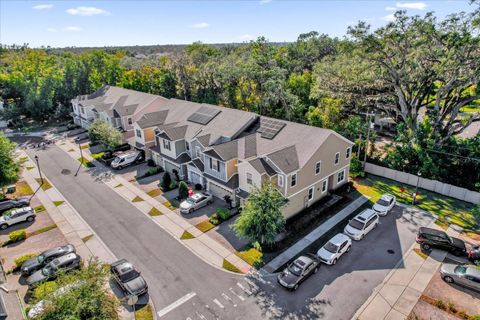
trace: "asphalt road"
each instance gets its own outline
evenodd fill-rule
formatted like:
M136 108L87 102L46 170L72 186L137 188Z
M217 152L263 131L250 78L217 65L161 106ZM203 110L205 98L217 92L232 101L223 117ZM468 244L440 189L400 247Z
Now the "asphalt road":
M352 250L334 266L322 265L319 272L303 283L296 292L288 292L276 283L276 274L262 279L248 278L223 272L205 263L103 183L98 181L83 168L77 177L72 176L79 164L57 146L51 146L45 150L40 151L28 150L30 156L39 155L42 171L76 209L118 258L127 258L139 268L149 284L150 294L157 310L164 315L159 319L263 319L267 318L286 319L350 319L356 311L371 294L373 290L396 264L415 241L415 234L420 226L428 224L431 218L417 213L408 213L398 206L386 217L381 217L381 224L361 241L353 243ZM71 170L71 174L62 174L63 169Z

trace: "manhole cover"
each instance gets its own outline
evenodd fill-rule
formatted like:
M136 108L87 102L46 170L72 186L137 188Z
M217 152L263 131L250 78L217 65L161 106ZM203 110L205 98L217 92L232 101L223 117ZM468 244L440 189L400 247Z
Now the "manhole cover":
M60 172L64 175L68 175L71 174L71 171L68 169L64 169Z
M394 254L396 252L394 250L390 249L389 249L386 251L390 254Z

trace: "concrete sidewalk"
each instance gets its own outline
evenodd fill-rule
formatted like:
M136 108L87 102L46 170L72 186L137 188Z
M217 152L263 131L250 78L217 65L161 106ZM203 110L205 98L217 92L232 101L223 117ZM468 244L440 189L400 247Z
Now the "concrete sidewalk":
M434 249L430 254L427 259L421 257L412 249L419 244L414 244L402 261L402 268L398 266L392 270L382 283L362 306L357 311L352 319L406 319L413 309L428 284L447 255L445 251ZM452 236L458 236L458 232L450 228L446 232Z
M318 239L324 235L337 225L340 222L360 207L370 199L362 195L346 207L318 227L274 259L264 266L263 270L267 272L272 273L279 269L282 266L292 259Z
M88 170L96 170L95 174L98 175L98 179L101 180L114 191L128 201L154 222L180 242L192 252L207 263L215 267L226 271L223 267L225 259L244 273L248 273L252 268L248 263L241 259L233 252L227 249L222 245L192 225L185 219L139 188L119 175L110 173L112 172L102 164L91 157L88 149L82 149L83 158L93 163L96 167L92 169L81 168L80 172ZM68 139L67 139L56 144L59 147L76 160L80 158L79 147ZM157 216L150 216L149 213L154 207L162 214ZM195 237L194 238L183 240L181 238L186 231Z

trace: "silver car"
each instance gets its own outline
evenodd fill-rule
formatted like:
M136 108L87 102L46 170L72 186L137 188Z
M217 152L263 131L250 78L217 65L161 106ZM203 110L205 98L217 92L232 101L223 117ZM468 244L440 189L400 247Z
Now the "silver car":
M473 266L463 265L447 264L443 264L440 270L441 275L443 280L448 283L454 283L459 285L465 287L475 290L480 291L480 270Z
M193 211L210 204L213 203L213 197L210 193L206 192L201 192L193 195L189 197L184 201L180 204L180 212L183 213L192 213Z
M29 222L33 221L35 219L36 215L34 211L31 207L22 207L24 208L20 208L11 210L0 217L0 229L4 230L8 228L9 226L26 221Z
M345 253L350 251L352 243L352 240L347 236L345 234L339 233L331 239L322 247L318 250L317 255L319 257L320 261L326 264L331 265L335 265L338 259Z

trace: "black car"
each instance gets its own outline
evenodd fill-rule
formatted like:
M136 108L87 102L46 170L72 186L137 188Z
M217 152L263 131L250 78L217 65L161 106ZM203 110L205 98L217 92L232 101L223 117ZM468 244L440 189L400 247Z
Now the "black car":
M277 277L279 284L288 289L293 290L297 290L300 284L310 276L318 271L320 265L320 261L318 257L313 254L309 253L299 257L294 261L288 265L286 269Z
M139 272L135 269L133 265L125 259L122 259L115 262L110 265L110 269L112 276L114 280L126 294L139 296L148 292L148 286L146 282Z
M26 283L30 288L34 288L39 284L46 281L55 279L59 271L62 270L66 272L80 267L81 263L81 258L75 253L72 253L59 257L53 260L47 264L41 269L35 272L26 279Z
M476 265L480 265L480 246L472 246L468 252L468 258L470 261Z
M22 275L27 276L31 275L34 272L42 268L53 260L57 258L71 253L75 253L76 251L74 246L70 244L67 245L56 247L43 252L37 256L30 259L24 262L21 267L21 271Z
M424 250L429 250L432 248L437 248L445 250L455 255L459 256L466 255L466 246L464 241L457 238L451 237L444 232L436 229L421 227L419 230L416 240L417 244L418 242Z
M30 199L25 197L21 197L23 198L16 198L10 199L8 198L0 199L0 213L2 213L8 210L15 208L17 208L29 206L30 202Z

